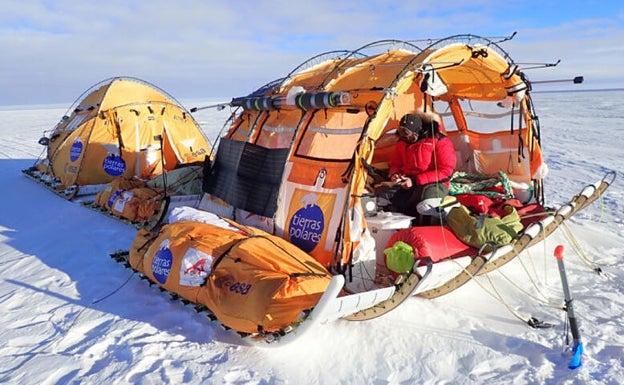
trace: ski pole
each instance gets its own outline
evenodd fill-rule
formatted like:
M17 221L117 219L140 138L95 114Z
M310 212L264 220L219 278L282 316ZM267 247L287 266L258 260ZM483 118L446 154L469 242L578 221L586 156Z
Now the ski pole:
M573 356L568 366L571 369L576 369L582 365L583 346L580 335L577 322L574 314L573 305L567 280L563 258L563 251L564 249L563 245L559 245L555 248L554 255L557 260L564 293L565 303L564 309L567 313L573 338Z

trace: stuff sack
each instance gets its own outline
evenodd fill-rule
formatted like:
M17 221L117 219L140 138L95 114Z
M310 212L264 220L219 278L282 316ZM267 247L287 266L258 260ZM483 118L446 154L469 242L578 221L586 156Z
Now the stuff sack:
M194 303L204 304L225 325L240 332L253 333L260 331L276 331L297 321L302 312L315 306L330 282L331 275L319 262L295 246L280 238L256 229L245 227L220 226L192 221L179 221L162 227L158 235L141 229L138 233L130 251L130 264L160 286Z
M120 191L111 202L110 207L110 212L115 215L133 222L139 222L151 219L160 207L162 203L163 195L162 190L158 190L146 187L136 188L130 190Z
M114 215L128 220L132 222L140 222L150 220L162 205L162 201L164 194L162 189L147 187L145 182L137 179L120 177L113 180L101 191L94 197L94 204L107 210Z
M94 199L94 203L99 206L110 210L113 202L119 194L124 191L139 187L144 187L146 182L133 178L119 177L114 179L109 183L106 186L103 190L97 193Z
M517 238L518 234L523 228L518 213L514 207L508 205L503 208L505 215L499 218L486 215L479 217L472 214L466 206L453 207L448 214L446 218L446 222L458 239L472 247L479 248L486 244L507 245ZM491 249L490 245L487 249Z

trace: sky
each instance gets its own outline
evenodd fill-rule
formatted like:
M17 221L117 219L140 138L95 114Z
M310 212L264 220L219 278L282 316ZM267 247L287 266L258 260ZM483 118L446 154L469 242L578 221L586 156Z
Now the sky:
M326 51L356 49L371 42L384 39L412 40L435 39L457 34L470 34L495 38L518 34L503 46L521 67L530 67L532 63L554 63L561 60L555 69L527 69L526 73L531 81L561 80L584 76L584 84L552 83L538 85L542 89L595 89L624 87L624 4L613 0L601 2L598 7L594 1L523 1L511 0L409 1L333 1L263 0L234 2L193 0L174 2L168 0L91 2L66 0L4 0L0 12L0 105L17 105L71 103L94 84L114 76L132 76L154 84L180 100L226 100L247 94L267 83L283 76L309 58Z

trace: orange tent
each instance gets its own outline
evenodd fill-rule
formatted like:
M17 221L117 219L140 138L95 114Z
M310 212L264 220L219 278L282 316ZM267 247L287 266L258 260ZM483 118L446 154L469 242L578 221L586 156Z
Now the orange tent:
M372 251L365 240L367 227L362 203L371 165L383 172L396 141L394 131L402 114L419 109L438 112L456 148L459 171L489 174L504 171L512 181L540 192L546 170L539 144L539 127L532 111L529 82L506 53L493 41L471 35L450 37L421 48L409 42L389 41L376 42L353 51L335 51L314 57L283 78L247 97L232 99L231 105L241 107L226 136L221 140L212 174L204 177L206 187L205 207L244 223L253 217L265 229L290 241L326 265L342 270L354 258ZM253 205L262 201L261 209Z
M58 190L81 186L105 184L120 176L149 179L166 171L175 169L181 165L203 161L205 157L211 155L211 147L191 114L170 96L156 87L138 79L117 77L103 81L90 88L78 99L48 136L39 141L47 147L47 156L36 165L36 170L49 178Z

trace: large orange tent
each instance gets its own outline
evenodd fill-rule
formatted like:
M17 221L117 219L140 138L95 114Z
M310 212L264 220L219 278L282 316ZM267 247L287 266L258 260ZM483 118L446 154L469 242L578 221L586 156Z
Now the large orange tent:
M539 127L532 111L528 84L518 67L494 41L468 35L449 37L422 47L404 41L386 41L376 42L353 51L334 51L303 64L283 79L248 97L233 99L231 104L242 108L220 145L212 175L205 176L208 194L231 209L218 211L244 223L250 212L259 215L270 231L294 243L328 266L343 268L356 256L370 252L361 240L367 226L361 204L366 192L366 183L372 165L383 173L395 142L394 130L403 114L419 109L435 111L442 116L444 127L455 144L458 159L457 170L475 173L493 173L503 169L511 180L539 193L546 170L539 143ZM257 165L253 172L246 173L251 163ZM252 203L261 200L261 209Z

